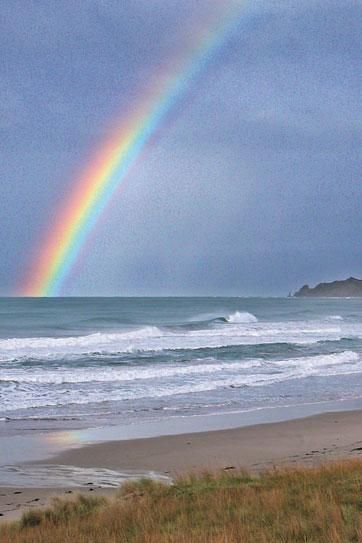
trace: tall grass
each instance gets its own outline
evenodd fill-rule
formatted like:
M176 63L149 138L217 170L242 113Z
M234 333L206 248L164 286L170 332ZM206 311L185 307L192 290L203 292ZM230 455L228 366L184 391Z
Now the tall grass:
M178 480L172 487L148 480L126 484L115 498L106 500L81 496L73 501L56 500L52 509L27 512L20 522L3 526L0 530L0 543L197 543L362 543L362 460L352 460L334 464L329 464L316 468L301 468L269 471L258 476L254 476L242 471L234 473L206 473L196 476L191 475Z

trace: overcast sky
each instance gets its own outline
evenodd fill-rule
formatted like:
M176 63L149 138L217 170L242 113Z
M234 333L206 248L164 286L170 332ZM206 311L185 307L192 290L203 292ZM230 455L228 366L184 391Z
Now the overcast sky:
M67 295L284 295L303 284L362 275L362 153L362 3L358 0L293 0L267 1L245 1L237 27L194 84L133 169L125 189L118 191L92 234L62 292ZM156 72L186 48L190 29L207 20L213 6L228 1L210 0L7 0L0 2L0 136L1 142L0 293L9 295L26 272L54 213L70 192L75 179L95 149L100 147L114 118L118 118L146 88Z

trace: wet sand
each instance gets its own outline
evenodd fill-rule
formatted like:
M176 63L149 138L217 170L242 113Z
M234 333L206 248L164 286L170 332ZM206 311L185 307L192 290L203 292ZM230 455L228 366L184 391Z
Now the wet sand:
M358 449L362 444L362 411L347 411L349 412L328 413L295 420L223 430L122 441L116 441L96 444L81 448L67 451L48 462L86 467L104 467L116 470L148 470L176 476L192 470L225 468L230 465L256 470L264 469L276 465L293 464L297 463L312 464L362 453Z
M123 471L152 471L173 477L192 471L223 469L232 471L242 466L254 472L277 466L316 465L324 462L347 458L362 456L362 411L344 411L346 412L328 413L290 421L256 425L227 430L222 430L122 441L105 442L67 451L42 463L66 465L88 468L95 467ZM26 508L49 505L51 495L70 496L78 492L110 494L115 489L98 489L90 484L88 487L72 489L0 488L0 520L10 520L19 517Z

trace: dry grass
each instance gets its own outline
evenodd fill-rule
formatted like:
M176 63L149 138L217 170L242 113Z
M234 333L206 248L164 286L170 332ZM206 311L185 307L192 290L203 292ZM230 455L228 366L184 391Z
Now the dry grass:
M26 513L20 522L7 525L0 529L0 543L205 543L362 543L362 461L356 460L309 469L303 468L270 471L259 476L252 476L245 472L212 474L208 473L180 479L171 487L147 480L125 485L115 499L107 500L80 496L74 501L56 500L52 509Z

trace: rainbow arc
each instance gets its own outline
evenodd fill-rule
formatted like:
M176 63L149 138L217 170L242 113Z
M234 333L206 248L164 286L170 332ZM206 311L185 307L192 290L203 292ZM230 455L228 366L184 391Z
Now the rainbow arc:
M212 60L215 54L227 40L238 21L240 14L240 5L246 2L223 2L216 21L207 24L203 31L195 37L194 42L180 58L183 58L174 68L163 74L158 74L156 86L151 87L141 99L135 111L103 145L73 184L74 188L61 209L56 214L55 223L42 244L29 273L20 290L20 295L33 296L56 296L61 294L63 284L76 263L82 248L102 215L115 192L121 187L131 168L140 157L144 148L165 120L170 112L195 83L200 74Z

